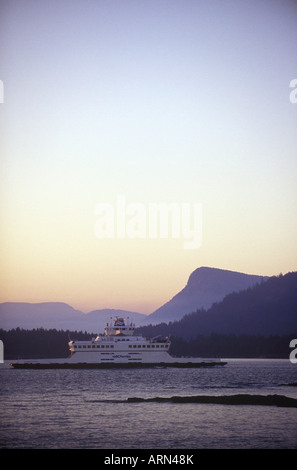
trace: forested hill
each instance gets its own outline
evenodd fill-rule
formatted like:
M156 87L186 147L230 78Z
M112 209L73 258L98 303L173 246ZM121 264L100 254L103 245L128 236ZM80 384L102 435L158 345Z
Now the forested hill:
M214 302L221 302L225 296L231 293L241 291L264 281L269 278L264 276L247 274L229 270L203 266L194 270L190 275L186 286L169 301L160 307L151 314L145 317L140 325L143 326L151 324L155 325L163 322L167 323L170 321L177 321L181 320L183 316L198 309L202 308L207 309L211 307Z
M215 303L208 310L200 309L190 314L186 315L179 321L138 328L137 332L149 337L160 335L180 337L186 339L194 338L198 335L208 336L212 334L259 335L267 336L272 335L286 335L297 331L297 271L284 275L274 276L259 284L243 291L227 295L221 302Z

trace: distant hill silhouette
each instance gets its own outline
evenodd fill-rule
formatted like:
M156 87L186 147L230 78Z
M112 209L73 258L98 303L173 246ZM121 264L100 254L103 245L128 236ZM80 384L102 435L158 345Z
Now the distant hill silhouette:
M221 302L213 304L208 310L200 309L193 313L188 314L178 321L167 324L163 323L155 326L145 326L137 330L146 336L171 335L188 339L201 335L219 334L250 335L283 335L297 332L297 271L285 275L275 276L243 291L227 295Z
M7 302L0 304L0 328L7 330L18 327L26 329L38 328L42 327L48 329L54 328L66 330L80 330L92 333L97 332L102 332L106 323L111 316L119 316L128 317L138 325L150 323L168 322L180 319L186 314L196 310L201 307L207 308L214 302L220 300L228 293L242 289L261 281L266 278L260 276L256 276L213 268L202 267L195 270L190 276L187 284L184 289L168 302L150 315L145 315L140 313L116 309L101 309L92 311L86 314L62 302L47 302L37 303L15 302Z
M84 323L87 327L86 326L85 330L91 332L103 333L106 322L109 322L111 317L114 318L117 316L126 319L128 318L132 321L137 325L141 324L146 315L136 312L118 309L97 309L99 310L94 310L84 315Z
M112 317L119 316L128 317L139 326L144 319L150 322L154 319L162 318L158 325L151 330L142 331L147 336L155 336L159 334L181 336L185 338L190 338L198 334L207 335L212 333L223 334L251 334L255 335L286 334L297 330L297 273L289 273L283 276L267 278L211 268L201 267L192 273L185 288L180 292L169 302L152 314L147 317L143 314L124 310L108 309L95 310L86 314L62 302L28 303L22 303L8 302L0 304L0 328L7 330L18 328L30 329L37 328L85 331L92 333L101 333L107 321ZM169 323L168 328L165 321Z
M130 317L131 321L139 324L145 316L144 314L123 310L109 309L95 310L86 314L73 308L67 304L62 302L29 303L17 302L7 302L0 304L0 328L7 330L19 327L26 329L41 328L49 329L54 328L64 330L71 330L86 331L90 333L101 333L110 317L119 316Z
M214 303L208 310L201 308L178 321L141 327L136 330L146 337L171 335L172 343L170 351L174 355L192 355L202 357L281 357L288 358L290 353L289 344L291 339L297 336L297 271L283 276L272 277L248 289L227 295L222 301ZM43 303L39 304L17 303L0 303L0 337L5 346L5 358L52 357L66 357L68 353L68 339L86 339L92 336L82 331L95 334L102 331L105 324L111 316L128 316L138 324L143 315L132 312L108 309L95 311L85 314L63 303ZM65 331L73 329L77 330L72 332Z
M247 274L226 270L207 267L200 267L191 273L186 286L168 302L146 317L142 324L145 325L180 320L186 314L193 312L202 307L206 309L210 307L215 302L220 301L228 294L242 290L268 279L268 277Z
M74 325L79 324L84 314L80 311L73 308L67 304L62 302L48 302L36 303L14 302L6 302L1 304L0 305L0 327L7 330L8 329L20 327L29 329L42 327L47 328L70 329L66 325L71 325L75 329Z

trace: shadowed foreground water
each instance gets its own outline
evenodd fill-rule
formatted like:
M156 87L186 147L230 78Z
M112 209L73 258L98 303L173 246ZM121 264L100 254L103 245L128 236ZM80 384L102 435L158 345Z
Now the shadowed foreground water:
M224 368L191 370L170 369L89 371L85 370L13 370L6 365L0 366L1 390L1 414L0 446L10 448L67 448L138 449L265 448L297 448L297 366L287 361L255 361L232 360Z

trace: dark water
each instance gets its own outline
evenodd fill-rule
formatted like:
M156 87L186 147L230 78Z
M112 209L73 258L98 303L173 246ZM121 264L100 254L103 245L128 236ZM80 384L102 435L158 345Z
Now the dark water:
M297 408L251 405L234 405L158 402L151 401L139 403L127 402L128 398L136 397L143 398L201 395L211 396L216 395L222 396L239 394L260 395L282 395L297 399L297 365L285 360L230 360L226 367L209 369L77 370L12 370L5 364L0 366L1 411L0 446L11 448L59 448L142 449L261 448L297 448Z

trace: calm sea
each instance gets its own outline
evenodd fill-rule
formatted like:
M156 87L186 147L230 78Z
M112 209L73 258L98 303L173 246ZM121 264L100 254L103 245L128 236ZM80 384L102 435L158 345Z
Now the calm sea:
M199 395L217 395L221 396L237 394L264 395L281 395L297 398L297 365L285 360L229 360L227 365L221 368L199 369L89 370L13 370L6 364L0 364L1 411L0 448L67 449L151 449L276 448L297 448L297 408L285 408L273 406L245 405L231 405L155 402L132 403L126 399L135 397L144 398Z

